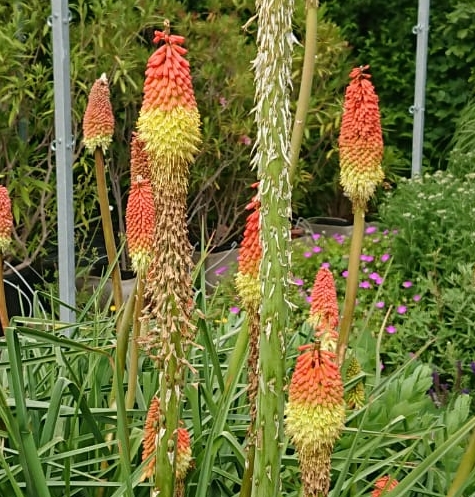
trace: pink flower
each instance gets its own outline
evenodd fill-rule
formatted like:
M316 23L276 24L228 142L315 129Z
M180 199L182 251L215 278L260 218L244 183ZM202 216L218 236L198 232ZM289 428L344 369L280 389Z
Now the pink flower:
M421 299L421 295L417 294L413 296L413 299L415 302L419 302Z
M322 248L319 246L314 246L312 250L314 253L318 253L322 251Z
M232 306L229 310L232 314L238 314L240 312L240 308L236 306Z
M359 283L359 285L360 288L368 289L371 288L371 283L369 281L365 280Z
M390 254L386 253L382 255L380 259L383 262L387 262L390 258L391 257Z
M371 234L377 231L377 227L373 226L370 226L366 228L365 231L366 234Z
M225 273L228 269L228 267L226 266L222 266L214 271L215 275L219 276Z
M223 107L225 107L227 104L228 103L226 98L224 97L220 97L219 100L219 104Z
M345 278L349 277L348 276L348 270L344 270L342 273L342 276Z
M404 288L408 288L412 287L413 283L410 281L406 281L402 283L402 285Z
M311 296L307 296L305 300L306 300L307 303L311 303L312 301L312 300Z
M314 233L313 235L312 233L312 238L315 242L317 240L322 236L318 233Z
M384 279L384 277L383 279L380 275L375 281L375 282L377 285L381 285L383 283Z
M381 278L379 274L377 272L373 272L369 275L369 279L374 280L372 281L376 281L380 279Z
M387 333L392 334L396 333L397 330L395 326L394 325L390 325L386 327L386 329Z
M241 135L239 138L239 143L243 144L247 146L251 145L252 143L252 141L250 137L246 135Z
M385 307L385 302L383 301L379 301L375 303L375 306L380 309L381 309Z
M404 305L401 305L397 307L397 312L398 314L402 314L406 313L407 309L408 308Z
M360 260L366 262L372 262L374 260L374 256L362 254L360 257Z
M304 252L304 254L303 254L305 258L308 258L312 256L312 253L307 251L308 252Z
M304 282L303 280L299 278L295 278L294 281L293 281L295 285L299 286L303 286Z
M322 269L323 268L328 268L326 269L330 268L330 264L329 262L325 262L321 264Z

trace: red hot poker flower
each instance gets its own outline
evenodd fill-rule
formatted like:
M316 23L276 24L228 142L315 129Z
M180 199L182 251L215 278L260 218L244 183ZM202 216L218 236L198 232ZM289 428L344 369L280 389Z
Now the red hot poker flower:
M398 481L390 476L386 475L378 479L375 483L375 489L371 492L371 497L379 497L384 493L390 495L390 490L394 489L398 485Z
M13 226L13 220L10 197L8 191L6 187L0 184L0 253L4 254L7 250L11 242L11 238Z
M327 267L321 267L317 272L311 296L311 306L308 321L314 328L316 333L316 337L320 338L322 342L322 348L332 350L334 350L338 336L337 330L339 319L339 313L335 283L332 272Z
M370 67L368 66L352 69L350 76L351 81L346 90L343 115L339 140L341 174L340 181L345 193L353 203L353 207L366 207L368 201L373 194L377 185L381 183L384 177L381 165L383 153L383 144L378 99L370 79L370 75L363 72Z
M83 121L83 132L84 136L83 140L86 147L91 153L97 148L102 148L104 152L111 143L114 130L114 119L110 97L108 81L105 73L103 73L100 78L96 80L91 89Z

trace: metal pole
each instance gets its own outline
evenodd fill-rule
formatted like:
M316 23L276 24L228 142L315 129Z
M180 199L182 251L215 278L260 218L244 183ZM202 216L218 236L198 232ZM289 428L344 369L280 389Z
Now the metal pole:
M416 70L415 85L414 104L409 110L414 115L413 134L412 163L412 172L411 176L421 175L422 165L424 128L425 96L427 62L429 19L430 0L419 0L418 7L418 24L413 27L413 33L417 35Z
M68 6L68 0L51 0L52 14L47 22L52 26L53 46L54 92L55 122L55 140L52 145L56 155L56 161L58 220L58 256L59 278L59 299L64 304L60 306L60 321L73 323L75 320L75 270L73 196L72 157L73 141L71 126L70 64L69 33L70 12Z

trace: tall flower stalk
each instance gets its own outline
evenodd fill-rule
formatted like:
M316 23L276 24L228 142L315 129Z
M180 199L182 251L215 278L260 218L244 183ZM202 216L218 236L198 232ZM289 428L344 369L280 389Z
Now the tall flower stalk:
M368 202L374 193L377 186L382 182L384 175L381 165L383 154L383 143L378 98L370 79L370 75L365 72L370 66L362 66L352 70L350 74L350 83L346 89L343 116L339 139L340 159L340 182L345 193L352 202L354 221L350 251L347 282L342 320L337 348L338 359L341 365L345 357L353 315L358 285L359 266L364 230L365 214Z
M188 239L186 216L186 205L190 165L193 161L201 141L200 120L192 85L189 63L184 57L187 51L182 45L185 41L183 37L170 34L168 21L164 32L155 31L154 42L161 45L148 59L144 89L144 97L137 124L138 137L144 144L144 149L147 154L154 199L156 218L153 245L153 255L148 272L146 288L146 300L150 303L146 311L149 328L141 341L145 351L155 361L159 370L159 394L161 414L157 434L155 476L154 483L155 493L161 497L173 497L176 490L176 452L178 441L179 416L186 361L186 351L194 337L194 328L190 321L192 307L191 258L192 249Z
M0 321L3 331L8 327L9 323L8 311L6 304L3 269L4 256L10 245L13 226L13 219L10 196L6 187L0 184Z
M111 142L114 129L114 118L111 104L109 87L106 75L102 74L100 78L95 81L91 89L83 121L83 141L86 149L94 155L96 172L96 178L101 217L106 250L111 273L114 303L117 311L121 308L123 300L121 278L119 265L108 196L104 154Z
M263 0L256 3L258 16L257 55L253 63L255 74L255 118L257 125L256 146L252 164L258 168L262 257L260 271L262 302L260 312L261 330L259 344L259 386L257 402L256 439L256 452L252 493L253 497L265 497L279 495L281 482L280 471L283 436L285 357L285 337L288 324L289 253L291 206L291 191L289 179L290 123L289 93L291 84L292 46L292 24L293 4L292 0Z

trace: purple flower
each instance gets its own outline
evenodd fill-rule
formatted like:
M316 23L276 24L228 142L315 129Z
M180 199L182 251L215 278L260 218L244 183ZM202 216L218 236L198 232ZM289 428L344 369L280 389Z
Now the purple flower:
M226 98L222 96L219 99L219 104L223 107L225 107L227 104L228 103Z
M392 334L396 333L397 330L395 326L394 325L390 325L386 327L386 332L390 334Z
M232 306L229 310L232 314L238 314L240 312L240 308L236 306Z
M312 238L314 241L318 240L321 236L322 235L318 233L314 233L313 235L312 233Z
M370 226L366 228L365 231L366 234L371 234L377 231L377 227L373 226Z
M345 235L339 234L334 234L333 237L337 243L342 244L343 244L345 239Z
M397 233L398 235L398 231L399 230L396 229L392 230L392 234L396 235Z
M332 265L328 262L323 262L321 265L322 268L328 268L326 269L330 268L330 265Z
M380 275L375 281L375 282L377 285L381 285L383 283L384 279L384 277L383 279Z
M293 281L294 284L298 286L303 286L304 282L303 280L299 278L295 278Z
M383 301L379 301L375 303L375 306L380 309L381 309L385 307L385 302Z
M410 281L406 281L402 283L402 285L404 288L408 288L412 287L413 283Z
M222 266L214 271L215 275L218 276L219 276L225 273L228 269L228 267L226 266Z
M382 255L380 259L383 262L387 262L390 258L391 257L390 254L386 253Z
M417 294L416 293L413 297L413 299L415 302L419 302L421 299L421 295Z
M348 270L344 270L342 273L342 276L345 278L347 278L349 273L348 274Z
M407 309L408 308L404 305L401 305L397 307L397 312L398 314L402 314L406 313Z
M311 296L307 296L305 300L306 300L307 303L311 303L312 301L312 300Z
M312 256L312 253L308 251L307 252L303 252L305 253L303 254L305 258L308 258Z
M372 281L376 281L380 279L381 278L379 274L377 272L373 272L369 275L369 279L374 280Z
M366 262L372 262L374 260L374 256L370 255L367 255L363 254L360 256L360 260Z
M371 288L371 283L369 281L365 280L359 283L359 285L360 288L368 289Z
M389 229L388 231L387 229L383 231L383 235L388 235L389 233Z
M314 246L312 250L314 253L318 253L322 251L322 248L319 246Z

